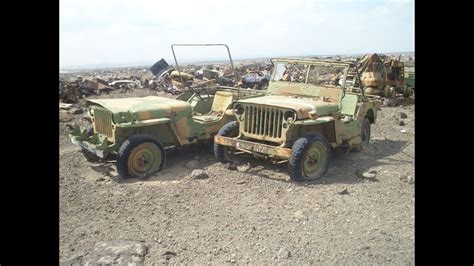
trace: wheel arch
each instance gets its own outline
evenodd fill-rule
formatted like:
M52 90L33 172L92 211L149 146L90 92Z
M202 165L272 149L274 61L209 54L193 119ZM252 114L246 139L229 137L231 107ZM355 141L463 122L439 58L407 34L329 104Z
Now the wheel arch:
M316 124L308 125L301 125L297 131L296 136L302 136L314 133L318 133L325 137L330 144L330 145L334 147L341 143L340 136L338 130L337 123L341 121L332 120L325 122ZM292 144L296 141L297 137L293 137L294 140Z
M374 124L376 120L376 114L372 108L370 108L366 113L365 118L366 116L369 120L371 124Z
M134 125L130 125L125 127L118 126L120 139L124 141L130 137L137 134L148 134L153 136L157 138L166 146L172 146L178 144L183 147L183 142L179 136L177 131L169 119L163 120L156 123L148 123L146 124L142 123Z

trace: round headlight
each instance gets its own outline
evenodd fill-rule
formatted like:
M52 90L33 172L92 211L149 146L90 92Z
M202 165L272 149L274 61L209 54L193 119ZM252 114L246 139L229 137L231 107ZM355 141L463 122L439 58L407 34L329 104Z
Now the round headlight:
M241 115L243 114L245 110L243 106L241 105L236 105L234 109L234 113L237 115Z
M296 113L292 111L286 111L283 116L285 120L289 123L291 123L296 120Z

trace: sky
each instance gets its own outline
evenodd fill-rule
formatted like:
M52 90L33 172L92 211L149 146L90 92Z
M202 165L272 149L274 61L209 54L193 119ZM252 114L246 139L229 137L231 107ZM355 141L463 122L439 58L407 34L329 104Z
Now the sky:
M150 65L164 57L169 64L175 64L170 46L174 43L224 43L229 45L233 59L241 59L286 56L324 55L405 52L414 52L414 0L273 0L269 1L263 0L254 1L248 0L169 0L163 1L146 0L60 0L60 69L90 66L117 66ZM177 47L175 51L179 62L216 60L229 58L224 47Z

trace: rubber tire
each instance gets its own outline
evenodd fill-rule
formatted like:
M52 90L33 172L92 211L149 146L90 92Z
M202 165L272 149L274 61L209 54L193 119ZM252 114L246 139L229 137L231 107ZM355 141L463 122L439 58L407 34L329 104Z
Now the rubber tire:
M331 147L329 143L325 137L319 133L311 133L297 139L297 141L293 144L292 149L292 154L289 160L288 165L288 170L291 180L298 182L303 181L309 181L318 179L324 176L327 171L331 157ZM302 162L305 152L314 142L318 142L322 144L326 147L326 153L327 160L323 170L320 175L314 178L310 179L305 178L302 174Z
M162 154L162 159L159 168L155 172L162 170L165 164L166 160L166 155L164 147L159 140L155 137L151 135L147 134L137 134L128 138L121 146L118 153L116 163L117 171L119 175L123 178L133 178L136 176L131 176L129 172L128 165L128 158L133 149L143 143L150 142L156 145ZM154 172L148 174L145 178L153 174Z
M362 123L361 133L361 137L362 137L364 143L364 139L365 135L364 132L364 127L367 127L368 129L368 142L370 142L371 132L371 124L370 120L366 117L365 117ZM363 150L364 148L363 142L355 148L354 147L354 151L359 152Z
M217 134L217 135L227 137L235 137L238 135L239 131L239 125L237 121L233 121L228 123L221 128ZM222 163L226 163L227 161L225 157L225 148L226 146L214 143L214 154L218 161Z
M369 141L370 143L371 133L371 123L367 116L366 118L365 116L362 126L362 131L361 135L363 139L366 137L368 143ZM367 128L368 136L365 136L364 132L364 128Z

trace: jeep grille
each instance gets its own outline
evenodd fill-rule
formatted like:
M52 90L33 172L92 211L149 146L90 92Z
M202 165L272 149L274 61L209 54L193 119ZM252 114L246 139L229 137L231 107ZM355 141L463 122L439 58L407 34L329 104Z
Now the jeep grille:
M97 132L105 135L109 138L113 138L112 121L112 113L108 111L101 109L98 108L94 109L94 126L95 132Z
M284 110L278 109L273 107L257 106L245 106L245 112L243 124L243 130L248 136L260 139L271 141L281 141L282 130L283 116Z

